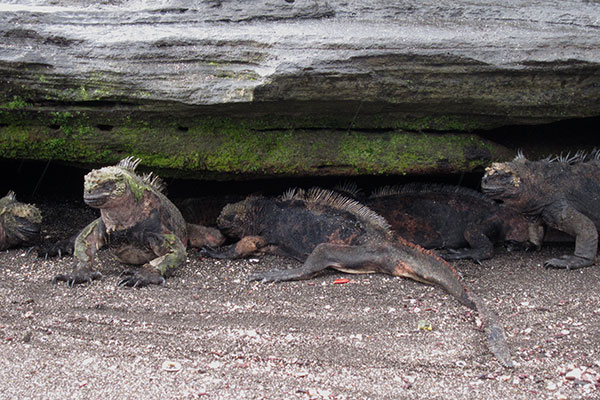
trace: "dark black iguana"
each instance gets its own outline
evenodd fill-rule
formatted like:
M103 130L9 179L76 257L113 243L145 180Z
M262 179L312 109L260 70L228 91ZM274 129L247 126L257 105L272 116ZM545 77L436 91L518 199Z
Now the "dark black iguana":
M139 177L134 171L141 160L130 157L121 161L116 165L93 170L84 177L84 202L89 206L100 209L100 217L84 228L72 242L73 254L76 259L74 270L68 274L58 274L52 281L66 281L69 286L89 282L102 276L92 267L97 250L107 245L116 257L123 263L143 266L136 269L126 269L118 285L140 287L152 284L162 284L186 259L186 245L190 240L190 235L208 235L203 227L187 225L177 207L162 193L163 187L162 181L151 173ZM215 232L221 239L203 241L201 237L194 245L222 244L221 232Z
M429 249L452 249L448 252L440 255L447 260L470 258L476 261L487 259L493 256L494 243L506 243L513 248L541 247L542 236L537 225L530 224L521 214L486 197L481 193L465 187L437 184L409 184L400 186L388 186L375 190L363 203L384 217L398 235L407 240Z
M547 267L572 269L593 265L596 259L598 243L598 229L600 229L600 151L596 150L589 154L579 152L573 157L557 157L536 161L529 161L520 153L512 162L494 163L488 167L482 181L482 191L491 198L501 200L507 205L530 217L538 218L551 227L575 237L575 251L573 255L565 255L545 261Z
M42 219L42 215L38 208L33 205L22 203L17 200L14 192L9 191L7 195L0 199L0 250L4 250L13 247L21 245L31 244L39 238Z
M241 258L257 252L270 253L287 256L303 262L302 266L294 269L256 273L249 279L264 281L277 281L309 279L328 267L351 273L372 273L377 272L414 279L421 282L439 285L467 307L478 310L486 327L490 349L505 366L513 366L502 329L498 324L495 316L486 306L465 284L450 265L429 251L397 237L390 229L385 219L363 205L338 193L318 188L307 191L293 190L279 198L249 197L243 201L227 205L218 217L218 226L228 236L240 239L237 243L217 249L204 249L201 253L214 258Z

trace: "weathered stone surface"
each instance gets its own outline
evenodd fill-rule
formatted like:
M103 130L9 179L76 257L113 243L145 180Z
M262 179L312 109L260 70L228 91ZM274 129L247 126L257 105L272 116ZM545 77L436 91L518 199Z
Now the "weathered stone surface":
M475 130L518 124L535 124L567 119L600 116L600 1L566 1L550 3L539 1L381 1L359 2L298 0L130 1L17 0L0 4L0 80L4 88L0 95L0 157L49 158L78 162L107 163L131 153L144 157L148 165L176 169L198 177L226 174L288 174L453 172L471 170L511 154L506 147L469 134ZM456 136L439 136L437 132L470 133L460 138L477 142L476 151L455 148ZM244 146L256 146L256 157L242 157ZM210 162L212 154L230 154L226 161ZM404 147L381 145L402 139ZM320 145L332 151L314 154Z

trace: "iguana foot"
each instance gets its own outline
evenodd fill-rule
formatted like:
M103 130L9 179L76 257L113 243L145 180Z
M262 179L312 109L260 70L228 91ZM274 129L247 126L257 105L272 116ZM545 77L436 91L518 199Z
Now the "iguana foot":
M538 250L541 248L530 242L529 242L528 242L506 241L504 244L507 251L511 252L514 251L531 251Z
M164 277L159 273L155 271L151 271L144 269L125 269L119 276L124 278L118 282L118 287L131 287L138 288L150 285L151 284L160 285L164 285L166 281Z
M544 268L551 268L566 269L568 270L581 268L593 265L595 260L573 255L563 255L562 257L556 258L551 259L544 262Z
M52 283L56 283L60 281L66 282L67 286L72 287L77 284L88 283L91 285L93 280L100 279L103 277L101 273L97 271L93 271L84 267L83 269L75 269L72 273L68 274L58 274L52 279Z
M46 246L41 246L37 248L37 257L46 259L52 257L58 256L59 258L65 255L72 255L74 250L73 246L73 242L69 239L64 239L66 240L61 240Z
M202 257L207 257L220 259L218 258L224 258L221 252L216 248L209 246L202 246L198 251L199 256Z
M440 252L440 257L447 261L452 261L466 259L472 259L475 263L481 264L481 260L488 259L485 255L478 251L470 248L466 248L462 249L447 249L446 252Z

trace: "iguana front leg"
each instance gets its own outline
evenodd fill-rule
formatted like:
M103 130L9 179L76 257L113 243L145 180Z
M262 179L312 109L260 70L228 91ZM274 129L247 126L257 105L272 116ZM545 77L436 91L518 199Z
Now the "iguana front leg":
M546 222L559 230L576 237L575 251L573 255L565 255L545 261L544 266L554 268L563 268L568 270L590 266L594 264L598 245L598 231L593 221L583 214L569 206L566 206L557 213L545 216Z
M264 247L266 243L263 237L259 236L245 236L236 243L231 245L214 248L206 246L199 250L199 254L202 256L206 256L219 259L234 259L243 258L255 253Z
M65 281L70 288L77 284L86 283L91 283L93 280L102 278L102 273L95 271L91 268L97 251L106 244L106 230L101 218L98 218L83 229L79 234L75 240L74 249L74 256L76 259L73 270L70 274L59 274L54 277L52 282Z
M160 285L165 283L165 278L173 274L176 268L185 262L187 253L184 245L178 237L171 233L166 234L149 234L146 238L146 244L158 257L145 264L140 268L126 270L120 275L125 277L118 282L118 286L143 287L152 284Z
M494 246L492 242L484 232L483 227L478 224L471 224L466 229L463 235L470 247L471 248L455 249L448 249L448 252L440 254L442 258L448 261L453 260L467 259L468 258L476 262L480 262L482 260L488 259L493 257L493 250Z

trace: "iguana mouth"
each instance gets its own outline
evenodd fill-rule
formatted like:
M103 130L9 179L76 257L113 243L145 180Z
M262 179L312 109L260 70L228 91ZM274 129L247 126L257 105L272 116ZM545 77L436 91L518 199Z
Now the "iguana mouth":
M486 186L488 187L482 186L481 189L481 191L487 195L491 195L490 196L502 194L505 192L504 188L491 186Z
M40 231L40 224L35 223L31 223L31 222L26 220L23 218L17 217L16 220L18 221L19 225L19 230L25 233L33 234L34 235L39 233Z
M85 203L90 206L93 207L98 207L102 205L108 200L109 196L107 193L93 194L86 193L83 197Z
M16 228L19 234L23 240L29 240L36 237L40 232L40 224L34 223L31 222L19 217L16 218L18 223L18 227Z

